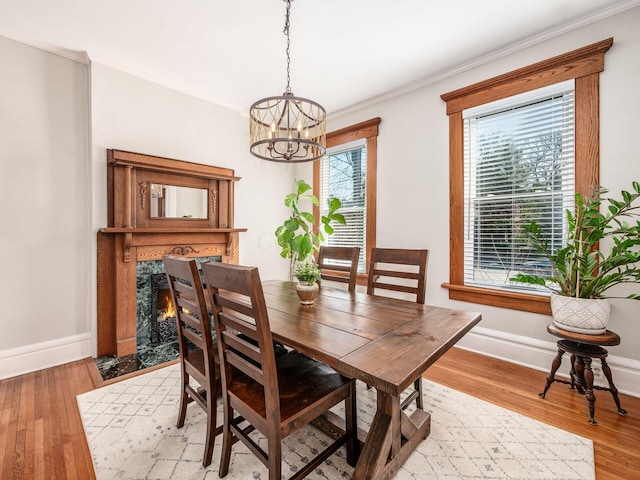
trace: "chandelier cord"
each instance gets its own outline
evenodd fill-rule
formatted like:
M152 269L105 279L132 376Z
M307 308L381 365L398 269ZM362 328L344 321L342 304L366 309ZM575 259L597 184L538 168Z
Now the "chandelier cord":
M287 55L287 81L286 92L289 93L291 92L290 83L290 34L289 36L290 30L290 12L291 0L285 0L287 4L286 8L286 12L285 23L283 32L286 36L287 40L286 57Z

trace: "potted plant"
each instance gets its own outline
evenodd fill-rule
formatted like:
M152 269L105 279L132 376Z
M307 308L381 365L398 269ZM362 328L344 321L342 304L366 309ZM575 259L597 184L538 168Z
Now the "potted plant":
M600 334L604 332L608 323L610 306L606 299L609 289L621 284L640 283L640 228L639 213L640 183L633 181L631 192L622 191L620 200L603 197L609 191L600 187L590 198L575 194L575 215L567 210L567 236L565 246L555 250L551 248L549 240L539 225L534 221L523 227L526 237L534 249L547 259L550 269L548 275L532 275L520 273L509 279L516 282L544 286L551 290L551 305L554 323L560 328L580 333ZM640 300L640 294L631 293L627 298Z
M281 251L280 255L284 258L290 258L290 278L293 278L296 262L303 262L313 255L313 252L319 250L320 243L325 240L326 236L333 234L334 230L330 223L334 221L340 224L346 225L345 217L336 211L342 206L340 200L334 197L328 200L329 212L321 217L318 232L314 232L315 216L311 213L302 209L300 202L306 202L315 205L319 204L317 197L307 192L313 188L303 180L296 180L296 190L286 196L284 202L287 207L291 208L291 215L275 232Z
M307 305L313 304L314 300L319 288L318 283L321 278L321 272L318 266L314 261L306 260L307 261L298 263L294 272L294 277L298 279L298 283L296 285L296 291L302 304Z

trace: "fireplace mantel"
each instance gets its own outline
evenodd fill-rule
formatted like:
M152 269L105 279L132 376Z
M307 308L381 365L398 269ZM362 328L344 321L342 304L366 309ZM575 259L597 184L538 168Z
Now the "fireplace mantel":
M166 229L150 228L104 228L99 230L100 233L112 235L124 235L124 245L122 253L122 261L126 263L131 261L131 249L135 246L144 246L155 247L160 239L161 245L187 243L202 243L200 239L204 234L204 243L208 244L215 239L214 245L225 244L225 256L232 257L233 253L234 233L245 232L247 229L223 228L216 228L212 229L202 228L185 229L179 228ZM169 251L165 248L151 248L143 251L150 258L144 258L137 257L137 261L151 260L155 259L159 250L162 255L186 255L194 253L203 253L203 257L209 255L205 248L202 252L197 251L190 245L177 245ZM216 252L220 247L216 247ZM237 261L229 263L237 263Z
M98 356L114 354L119 357L136 353L136 263L160 259L167 254L189 257L220 257L223 262L237 264L239 258L238 233L247 231L233 226L234 183L240 179L234 175L233 170L160 157L108 149L107 175L108 187L108 226L99 230L97 236L98 310L97 314ZM173 216L164 216L164 209L152 211L152 191L165 186L174 186L201 191L203 212L197 218Z

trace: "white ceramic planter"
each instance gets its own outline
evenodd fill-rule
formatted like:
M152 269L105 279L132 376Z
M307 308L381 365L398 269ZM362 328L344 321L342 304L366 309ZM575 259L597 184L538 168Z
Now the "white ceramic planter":
M598 335L605 332L609 323L610 311L610 303L605 299L588 299L563 296L552 293L550 298L554 324L559 328L578 333Z

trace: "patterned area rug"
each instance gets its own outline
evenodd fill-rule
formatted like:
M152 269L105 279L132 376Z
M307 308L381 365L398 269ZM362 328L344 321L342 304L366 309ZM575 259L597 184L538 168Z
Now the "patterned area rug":
M431 435L421 443L393 479L399 480L524 479L575 480L594 479L593 446L591 441L429 381L423 380L425 384L425 409L432 413ZM205 435L204 412L194 403L188 407L186 425L181 429L175 428L180 380L179 365L173 365L101 388L77 397L98 480L125 479L129 480L150 479L211 480L218 479L217 469L220 453L220 438L216 442L212 464L206 469L201 466ZM283 474L288 477L302 465L305 458L327 438L313 427L306 427L285 440L283 451ZM267 479L267 470L240 442L233 449L228 480ZM313 479L348 479L354 470L346 463L344 447L306 478ZM375 410L375 389L368 390L358 382L358 420L361 427L367 427Z

